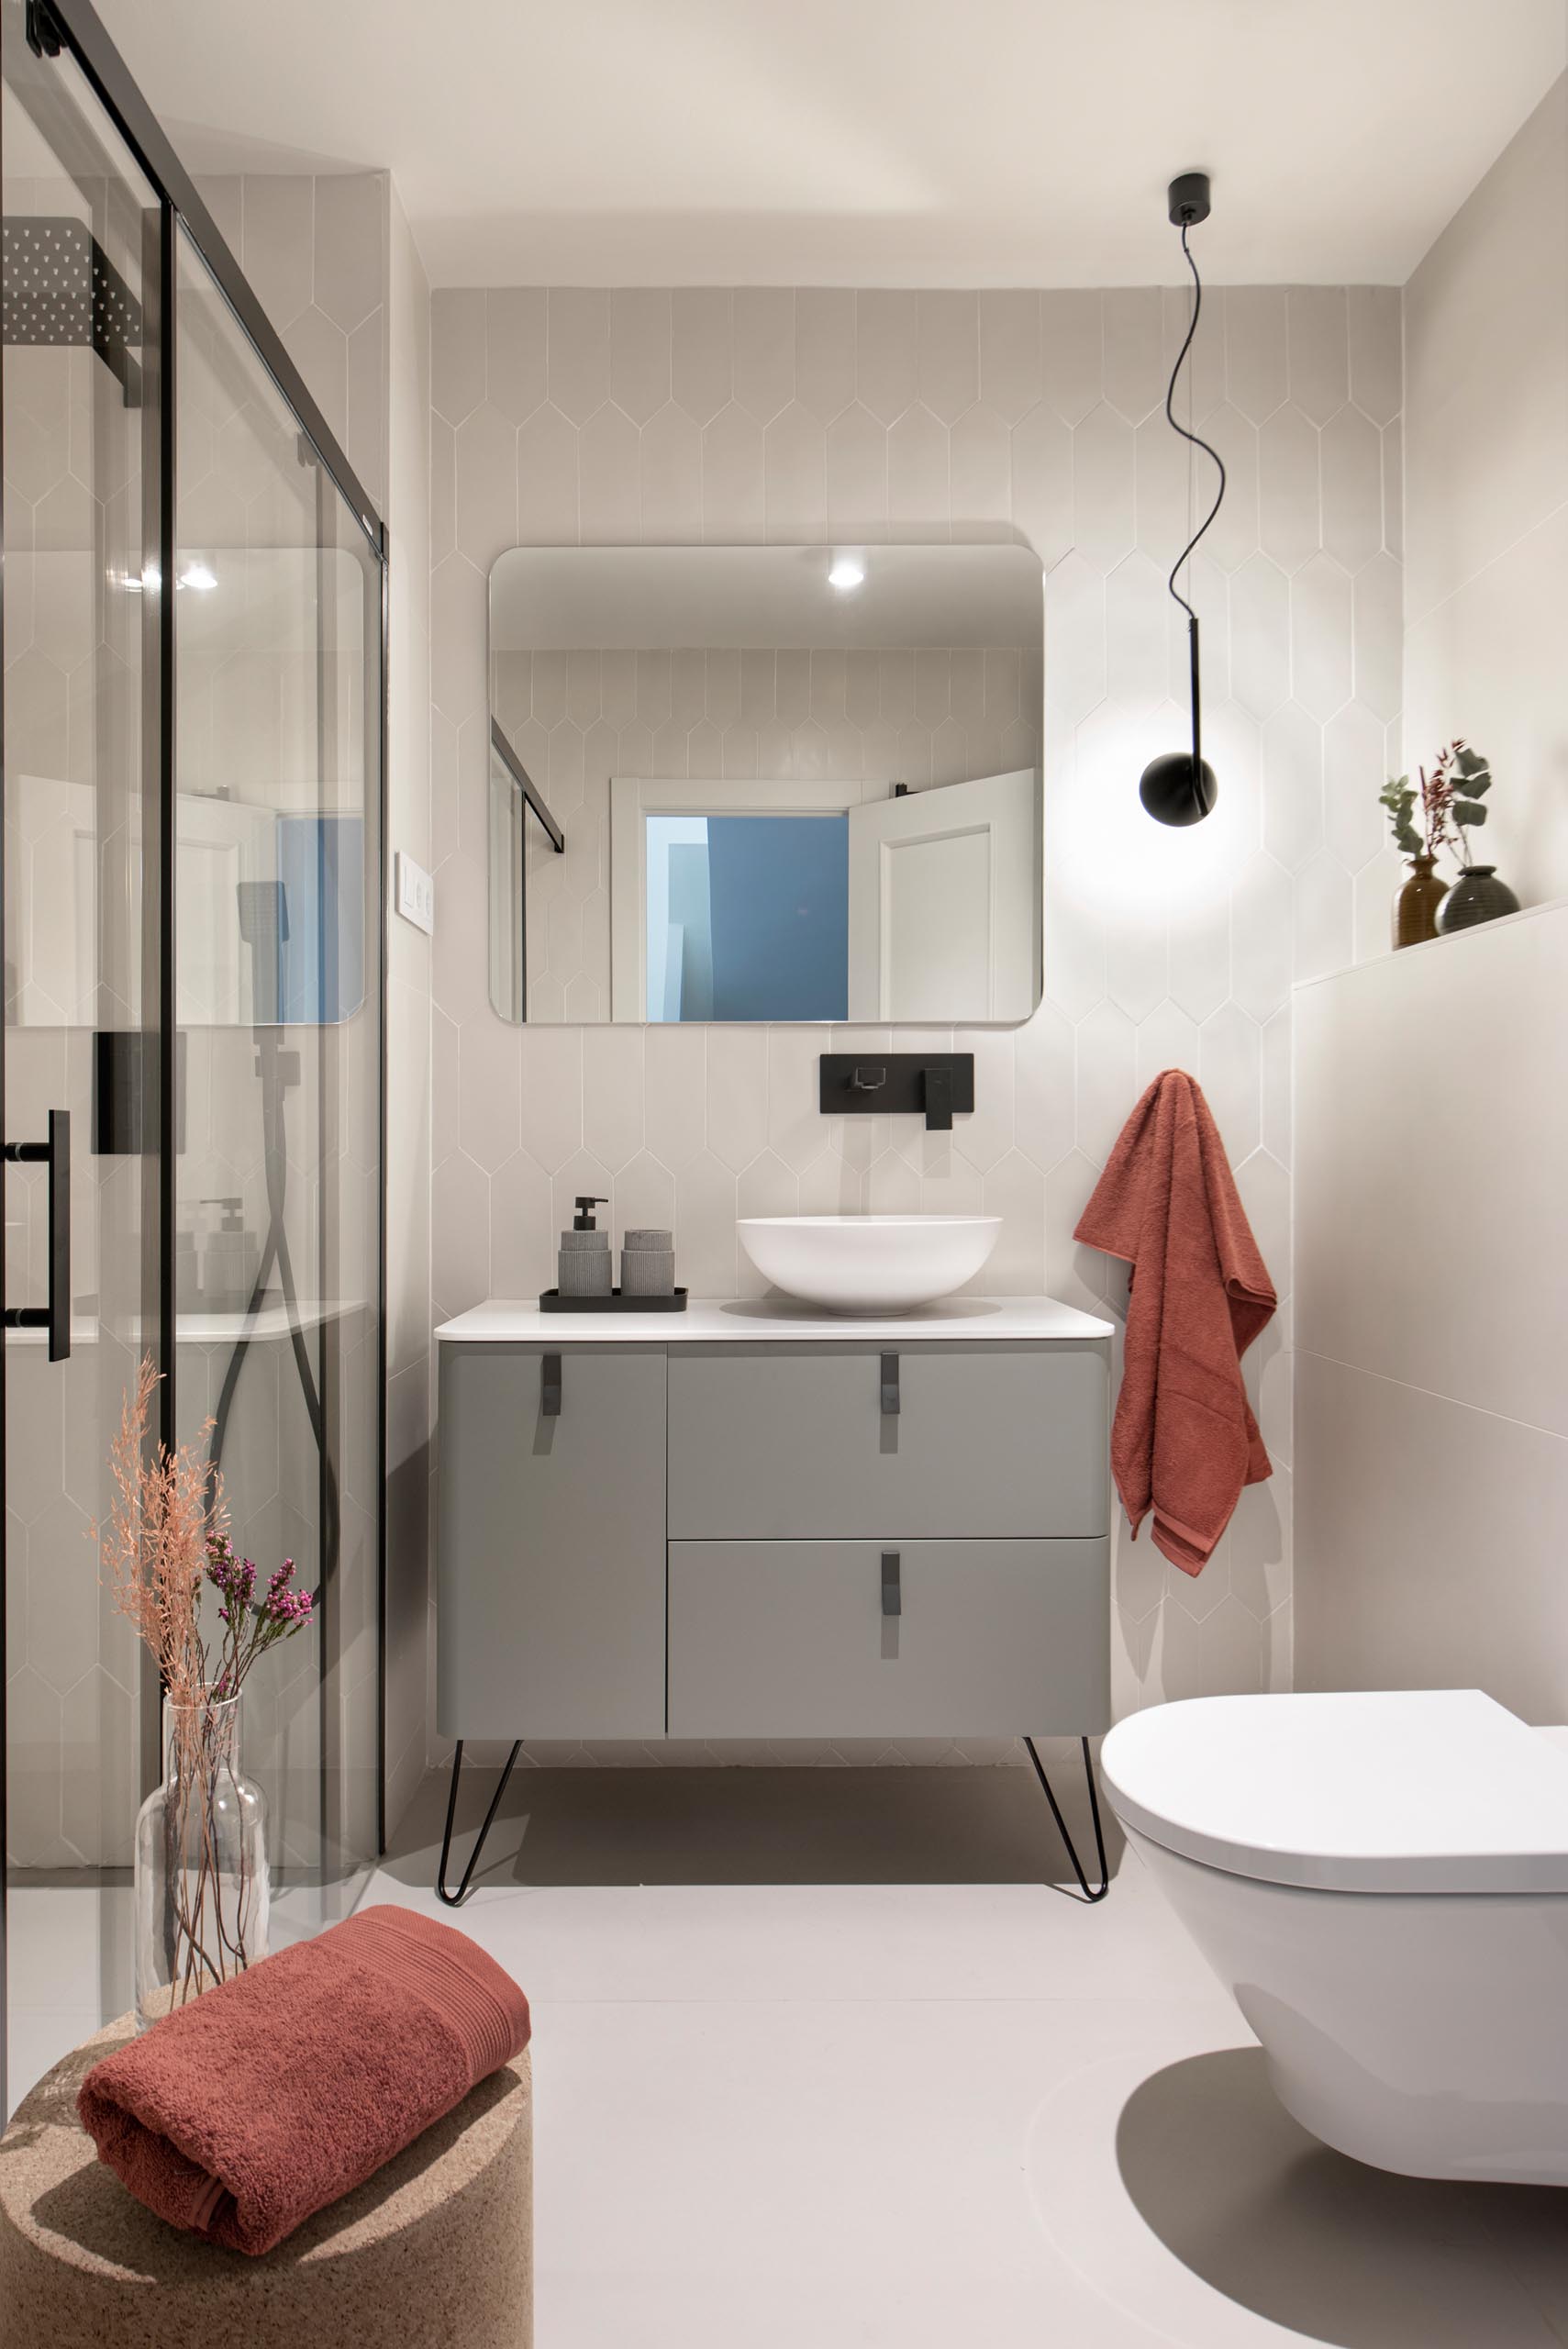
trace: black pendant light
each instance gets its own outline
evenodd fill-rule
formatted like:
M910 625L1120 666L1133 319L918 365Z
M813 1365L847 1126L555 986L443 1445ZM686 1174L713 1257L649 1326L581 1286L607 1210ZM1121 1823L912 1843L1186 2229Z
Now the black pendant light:
M1178 828L1192 825L1208 815L1218 795L1215 773L1202 756L1199 627L1197 616L1176 585L1177 575L1218 515L1225 492L1227 473L1217 451L1176 419L1173 405L1176 384L1195 338L1201 312L1202 283L1188 243L1188 228L1205 220L1210 213L1210 185L1206 173L1189 173L1171 182L1168 193L1169 219L1180 228L1182 251L1193 276L1195 289L1190 324L1172 371L1165 401L1166 421L1194 448L1202 449L1213 461L1218 472L1218 484L1210 512L1173 564L1168 582L1169 593L1188 615L1192 734L1191 750L1163 753L1148 763L1140 781L1140 796L1146 811L1159 822ZM1192 460L1189 453L1189 499Z

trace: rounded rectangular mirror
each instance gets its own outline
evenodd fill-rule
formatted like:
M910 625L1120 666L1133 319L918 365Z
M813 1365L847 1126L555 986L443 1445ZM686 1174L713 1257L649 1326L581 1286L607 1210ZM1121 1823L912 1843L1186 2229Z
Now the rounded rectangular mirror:
M1040 994L1042 576L1038 558L1016 544L510 550L490 574L490 968L493 1008L515 1021L1020 1022Z

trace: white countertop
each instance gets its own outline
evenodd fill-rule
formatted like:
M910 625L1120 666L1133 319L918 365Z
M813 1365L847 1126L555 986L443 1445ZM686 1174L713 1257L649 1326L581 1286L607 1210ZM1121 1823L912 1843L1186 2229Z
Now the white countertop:
M1015 1296L993 1299L960 1295L903 1315L840 1316L784 1297L691 1300L685 1312L544 1313L536 1302L492 1299L437 1327L436 1336L446 1342L544 1342L556 1349L570 1343L632 1342L662 1346L720 1342L871 1342L908 1344L932 1339L949 1342L1106 1340L1114 1335L1114 1324L1047 1297Z

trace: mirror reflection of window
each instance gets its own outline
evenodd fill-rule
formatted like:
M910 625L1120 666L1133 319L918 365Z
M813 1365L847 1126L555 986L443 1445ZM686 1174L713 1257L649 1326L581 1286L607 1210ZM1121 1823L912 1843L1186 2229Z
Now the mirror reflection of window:
M672 816L646 818L646 1016L649 1021L844 1020L849 1002L849 826L847 817Z

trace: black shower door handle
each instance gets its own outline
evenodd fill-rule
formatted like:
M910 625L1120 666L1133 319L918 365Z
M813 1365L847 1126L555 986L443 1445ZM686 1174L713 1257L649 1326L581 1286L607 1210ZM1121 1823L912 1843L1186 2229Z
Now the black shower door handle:
M49 1332L48 1357L51 1363L69 1359L71 1347L70 1112L52 1109L49 1114L49 1140L41 1143L6 1143L4 1156L8 1163L47 1163L50 1169L48 1191L49 1239L49 1301L45 1308L6 1308L3 1318L6 1329L45 1328Z

